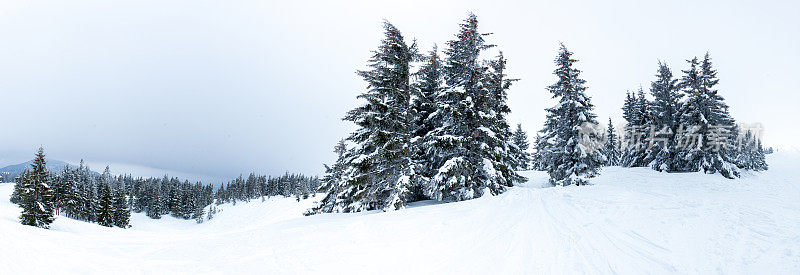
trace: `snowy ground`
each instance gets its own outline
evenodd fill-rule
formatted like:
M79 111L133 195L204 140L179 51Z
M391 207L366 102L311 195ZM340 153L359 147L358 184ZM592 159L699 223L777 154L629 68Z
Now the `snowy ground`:
M401 211L383 213L333 214L304 217L300 213L313 204L313 200L274 199L222 206L223 210L215 219L202 224L166 217L156 222L136 213L132 218L133 228L126 230L102 227L59 217L50 231L20 225L17 221L19 209L7 201L12 189L11 184L0 184L0 274L37 273L258 273L265 274L288 273L426 273L430 274L477 273L490 274L545 273L569 273L798 274L800 268L800 154L769 156L770 172L745 174L740 180L727 180L718 175L658 173L646 168L606 168L593 186L541 188L547 178L542 172L526 172L531 181L499 196L446 204L423 202Z

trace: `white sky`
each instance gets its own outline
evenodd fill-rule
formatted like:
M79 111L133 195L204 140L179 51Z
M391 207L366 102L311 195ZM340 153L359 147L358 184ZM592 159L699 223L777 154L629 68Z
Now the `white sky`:
M617 122L622 121L620 108L626 91L650 86L659 59L667 61L678 77L686 59L710 51L721 79L719 87L738 122L763 122L766 145L797 146L800 95L796 87L800 57L800 20L797 15L798 1L659 1L653 4L625 1L596 3L571 1L502 2L359 1L355 2L275 1L1 1L0 6L0 166L30 159L41 143L50 157L68 161L86 159L96 166L105 164L161 170L208 179L226 179L251 171L275 174L290 171L320 174L323 162L333 161L332 145L354 128L339 118L359 103L355 98L366 86L356 75L382 37L381 19L392 21L409 40L416 37L424 52L451 39L469 10L478 14L481 31L495 33L488 39L506 54L510 76L522 79L510 89L511 123L521 122L531 135L542 124L545 109L553 104L544 88L553 82L553 60L560 40L575 53L602 123L610 116Z

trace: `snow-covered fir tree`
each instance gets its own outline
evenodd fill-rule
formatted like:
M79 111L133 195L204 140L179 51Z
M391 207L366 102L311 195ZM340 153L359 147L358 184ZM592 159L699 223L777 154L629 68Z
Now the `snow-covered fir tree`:
M751 158L753 162L753 170L758 171L764 171L768 170L768 165L765 158L766 153L762 145L761 139L754 137L756 141L756 147L753 152L754 156Z
M49 225L55 220L54 214L55 206L54 191L50 184L50 176L46 168L45 154L40 146L29 171L24 172L16 186L19 197L19 205L22 209L20 220L22 224L44 228L49 228Z
M118 190L112 190L112 199L113 207L112 218L114 226L121 228L127 228L129 225L131 212L128 204L126 199L126 195L123 187Z
M689 172L702 171L709 174L718 173L727 178L734 178L739 176L739 171L735 163L735 156L734 140L738 131L734 120L728 112L728 106L724 103L724 99L715 88L719 81L716 77L716 70L714 70L708 52L701 62L697 58L688 61L690 67L681 80L680 85L687 97L681 107L679 121L679 128L675 138L678 151L675 158L675 170Z
M588 179L597 175L602 164L606 162L606 158L600 150L600 146L592 148L596 144L602 144L599 135L592 131L581 131L588 126L597 125L596 116L592 111L594 107L590 101L590 97L585 94L585 80L580 78L580 71L574 67L575 60L565 46L561 44L558 56L555 60L557 67L554 73L558 78L557 82L547 88L559 102L553 107L546 109L547 115L544 127L541 131L543 140L542 157L544 165L550 176L550 182L555 185L585 185Z
M627 166L626 164L631 162L629 158L632 154L630 150L637 145L633 141L636 137L634 136L635 132L635 127L631 124L638 121L639 113L636 107L638 102L635 93L632 94L629 90L626 93L626 97L622 109L624 118L626 122L621 142L621 151L622 153L619 164L623 166Z
M517 124L516 130L512 133L512 139L513 145L515 145L517 150L512 151L515 153L515 170L526 170L530 169L530 154L527 152L529 148L529 143L527 139L527 134L522 128L521 124Z
M91 222L95 221L96 194L95 190L94 179L92 176L88 166L87 167L82 159L77 170L78 182L82 183L78 189L78 208L76 211L76 218L82 220Z
M161 205L162 205L159 193L158 186L152 185L147 187L148 199L146 211L147 216L153 219L160 219L161 217L162 208Z
M438 53L438 48L435 46L424 58L424 64L415 75L418 80L414 85L416 87L412 91L411 106L410 110L413 116L413 137L423 137L437 126L435 114L438 109L436 103L436 98L443 88L442 67L442 62Z
M354 144L349 153L348 166L345 175L336 188L331 189L315 210L321 212L354 212L377 209L392 210L404 207L417 176L411 154L412 118L410 111L411 87L410 78L410 63L416 58L416 45L407 45L400 31L388 22L384 22L385 37L369 61L370 70L358 72L368 84L368 90L358 97L367 103L348 112L345 120L353 122L360 127L346 139Z
M605 136L605 143L604 147L603 152L607 159L606 166L616 166L620 164L620 160L621 154L620 150L619 139L615 129L614 130L613 124L611 118L609 118L608 125Z
M541 137L541 133L537 132L534 140L533 147L533 151L530 156L531 156L531 169L539 171L542 171L546 169L544 162L544 158L543 154L546 148L546 143Z
M330 166L324 164L326 172L321 180L322 184L320 188L320 191L336 193L338 194L340 190L336 190L341 186L339 184L345 180L343 176L345 171L349 167L347 166L348 154L347 145L345 140L340 140L334 147L334 153L338 156L334 164ZM225 191L223 186L221 186L217 194L223 194ZM223 201L219 198L217 201L218 204ZM308 213L313 215L313 211Z
M637 92L629 94L623 107L624 118L627 120L625 132L623 156L621 158L621 165L627 167L640 167L645 166L649 163L648 159L649 139L649 131L652 126L652 121L650 118L650 112L649 103L641 86Z
M435 172L437 168L434 163L430 161L433 158L431 150L426 150L426 135L437 127L443 113L438 112L437 97L441 92L444 87L442 73L442 61L438 53L438 49L435 45L433 49L428 55L424 57L423 64L418 72L415 74L418 81L414 84L416 88L412 90L412 102L411 111L414 123L413 135L411 141L413 146L412 157L418 173L421 177L417 185L411 186L411 195L414 200L421 200L426 198L424 191L424 185Z
M507 91L517 79L508 78L505 72L507 61L503 55L502 50L495 59L488 61L489 70L487 71L486 82L485 86L491 91L488 98L484 102L485 107L481 109L488 109L488 112L482 110L477 112L491 131L486 134L484 144L492 148L490 152L486 152L484 158L491 160L495 170L499 171L503 179L511 180L512 183L525 181L526 179L514 172L514 165L520 165L520 157L528 153L514 145L513 133L509 123L507 121L506 117L511 110L507 103Z
M678 86L678 79L674 79L671 69L664 63L659 61L658 66L658 72L655 81L651 82L650 92L654 99L650 105L651 109L651 124L654 136L650 137L652 142L648 146L653 145L648 151L646 159L650 161L649 165L655 170L662 171L671 171L675 170L673 162L676 153L675 142L675 134L678 130L679 112L681 108L681 100L683 96Z
M442 72L446 87L437 95L438 121L437 127L429 132L425 138L425 148L430 154L433 166L438 167L430 177L430 182L425 189L425 194L431 199L452 201L465 200L480 197L486 193L498 194L524 178L516 174L511 167L513 160L509 152L508 128L504 118L507 108L504 101L506 92L511 82L504 74L505 59L500 56L495 62L486 62L479 59L480 53L492 46L484 42L484 35L478 31L478 18L471 13L466 20L461 24L461 28L455 39L448 42Z
M107 183L101 183L99 190L99 205L98 203L96 218L97 216L97 223L102 226L111 227L114 225L114 221L113 217L114 213L114 207L112 193L110 187Z

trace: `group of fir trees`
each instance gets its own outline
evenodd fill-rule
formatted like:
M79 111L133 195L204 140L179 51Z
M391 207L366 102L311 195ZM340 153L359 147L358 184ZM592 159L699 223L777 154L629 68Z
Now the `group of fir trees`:
M104 226L116 226L122 228L127 228L130 220L130 209L123 189L112 186L107 173L100 177L95 177L83 163L76 169L66 168L58 174L47 171L45 156L42 148L39 149L29 171L25 170L20 176L15 179L15 188L10 201L18 204L22 210L20 218L22 224L44 228L48 228L57 215L62 215L73 218L97 223Z
M191 183L186 180L182 181L175 177L171 178L165 176L161 178L133 178L130 176L118 176L115 180L127 190L129 190L129 200L133 211L139 213L145 213L149 218L158 219L165 215L170 215L176 218L185 219L202 219L204 214L204 208L213 203L214 199L213 187L210 185L205 185L201 183Z
M166 214L181 219L193 219L200 223L213 217L217 212L212 205L207 214L205 208L213 204L216 199L216 205L268 196L296 197L298 201L314 195L320 188L321 182L318 178L288 173L279 177L258 176L252 173L246 180L240 177L221 187L215 194L212 186L167 177L159 178L134 178L129 175L112 176L107 166L102 175L92 171L82 161L78 167L74 168L67 166L57 173L46 171L43 151L41 147L31 167L15 179L15 188L10 200L20 205L23 211L20 219L23 224L46 228L59 215L104 226L125 228L129 227L131 212L144 213L150 218L159 219Z
M295 197L298 201L315 195L321 186L321 180L316 177L311 177L300 174L293 174L287 173L282 176L276 177L270 177L251 173L246 179L241 176L225 185L220 186L215 194L216 204L230 203L234 204L238 201L248 201L259 198L264 199L271 196Z
M122 228L128 228L130 219L130 207L126 190L115 182L107 167L102 175L98 175L92 171L81 161L78 167L73 169L68 166L58 173L53 175L55 188L57 196L57 207L62 215L83 221L94 222L107 227L116 226Z
M178 218L189 219L202 219L203 208L213 203L214 195L212 185L192 184L187 181L182 182L176 178L133 178L128 175L112 176L107 166L102 175L92 171L82 161L78 167L74 168L67 166L61 171L46 171L43 151L41 147L30 169L25 171L15 179L15 190L11 197L11 201L20 205L23 211L21 218L23 224L46 228L59 215L83 221L96 223L103 226L125 228L129 227L131 212L146 212L147 216L157 219L168 214Z
M199 223L212 218L217 213L217 209L212 204L220 205L226 203L231 203L235 205L238 201L249 201L254 199L272 196L294 197L298 200L314 196L320 188L321 182L318 178L288 173L279 177L269 177L252 173L246 179L241 176L225 184L220 185L218 190L214 191L212 185L204 185L200 183L191 183L174 178L162 177L164 178L133 179L129 176L119 177L118 181L132 193L130 198L133 212L143 212L151 218L158 219L165 215L170 215L177 218L187 219L193 219Z
M379 209L385 210L398 209L413 201L427 199L450 201L465 200L502 192L507 188L525 179L514 172L514 168L527 164L523 150L512 141L514 137L505 117L511 111L506 104L506 93L514 80L505 75L506 60L501 53L492 60L481 59L481 55L494 46L485 42L486 34L479 33L477 16L470 14L453 40L447 42L444 56L440 57L436 47L427 55L419 55L415 42L409 45L398 29L388 22L384 23L384 39L369 61L369 70L357 72L367 83L367 90L357 97L365 103L349 112L344 119L357 125L358 129L336 146L337 162L328 168L322 181L327 193L318 206L310 210L309 214L324 212L354 212ZM413 71L418 62L422 67Z
M768 166L764 160L764 151L756 135L748 130L743 132L735 123L723 98L715 87L719 83L708 52L702 60L695 58L688 60L689 69L682 71L684 75L679 79L674 77L671 70L666 64L659 62L655 81L651 82L650 93L653 99L649 101L641 88L638 93L628 93L622 109L626 124L622 139L616 141L617 135L608 135L606 152L619 143L622 152L619 162L609 162L610 165L620 165L628 167L640 167L649 166L658 171L719 173L725 177L732 178L739 176L739 169L757 170L766 170Z

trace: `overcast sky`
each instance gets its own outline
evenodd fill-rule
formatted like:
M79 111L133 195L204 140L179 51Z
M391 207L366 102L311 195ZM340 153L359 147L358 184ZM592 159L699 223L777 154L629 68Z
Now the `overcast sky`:
M112 171L157 174L164 172L207 180L228 179L250 171L274 174L289 171L317 174L333 159L332 146L354 128L340 118L360 102L355 98L366 86L356 74L381 39L383 18L393 22L409 40L416 38L424 52L451 39L470 10L478 16L481 31L495 33L488 39L506 54L510 76L521 79L509 91L510 123L521 123L531 134L542 125L545 108L553 104L545 87L555 81L552 72L559 40L575 53L602 123L610 116L619 123L625 91L650 86L660 60L666 61L677 74L687 66L684 60L710 51L720 79L719 89L739 122L763 122L766 145L792 146L797 145L800 92L796 83L800 74L800 25L798 1L657 1L650 5L635 1L523 1L532 3L492 1L451 1L327 2L301 1L4 1L0 5L0 166L30 160L40 144L51 158L74 162L83 158L95 167L111 164Z

